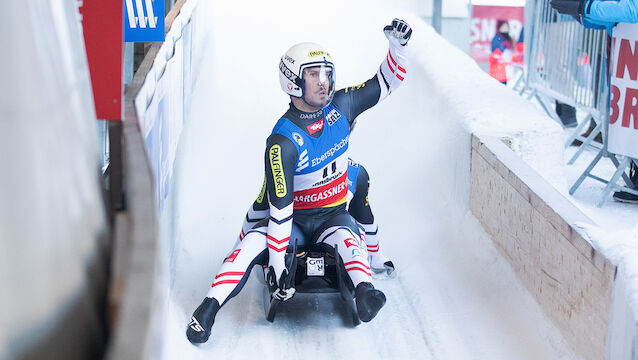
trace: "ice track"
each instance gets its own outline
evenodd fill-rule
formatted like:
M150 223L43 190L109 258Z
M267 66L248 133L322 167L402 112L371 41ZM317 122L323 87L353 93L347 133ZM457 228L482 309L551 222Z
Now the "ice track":
M173 190L162 219L164 236L172 237L169 306L164 330L163 353L165 359L294 359L326 357L344 359L575 359L568 346L520 283L473 216L468 212L469 136L458 119L444 118L442 108L454 105L435 100L428 75L415 55L446 56L437 49L433 31L405 10L388 9L375 1L326 2L312 5L304 2L253 2L238 1L213 4L210 15L212 30L193 98L191 116L183 133L175 170ZM196 348L185 338L185 325L207 291L219 265L237 237L245 211L257 195L262 181L265 139L288 103L287 96L280 90L276 71L279 57L291 45L302 40L323 43L335 59L338 88L359 84L374 75L388 48L381 27L395 16L404 18L413 25L414 33L409 48L410 61L407 80L395 94L361 116L350 142L351 156L366 166L371 177L371 204L379 223L382 249L398 265L397 279L377 279L375 285L387 294L388 303L373 322L354 328L344 327L338 299L323 295L298 295L279 312L273 325L265 320L262 302L262 285L251 278L241 293L220 310L209 342Z

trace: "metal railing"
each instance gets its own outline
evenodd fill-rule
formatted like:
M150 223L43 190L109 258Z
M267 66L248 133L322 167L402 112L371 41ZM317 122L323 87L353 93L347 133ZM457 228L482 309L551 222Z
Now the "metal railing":
M616 184L621 177L627 185L632 183L625 172L632 160L627 157L620 157L608 151L607 146L608 142L607 131L609 124L609 48L610 38L604 30L587 29L572 17L559 14L551 7L550 0L528 0L525 9L526 30L525 69L525 85L520 91L521 95L528 91L530 98L535 97L550 117L562 124L556 113L552 109L551 102L557 101L577 108L587 113L586 119L582 121L565 143L567 148L576 138L583 143L567 163L572 165L587 147L598 151L593 160L570 188L568 193L573 194L587 177L607 184L597 205L601 207L612 190L622 190L636 194L636 190ZM609 180L592 174L592 170L602 158L608 158L617 169ZM579 135L591 119L596 125L588 136ZM602 145L595 144L593 139L602 133Z
M602 30L586 29L575 19L570 16L562 15L553 10L549 0L531 0L526 3L525 14L527 30L525 55L526 63L524 88L520 90L521 95L528 91L528 98L535 97L549 116L561 125L564 125L551 105L556 101L579 109L587 114L586 119L577 126L564 144L566 148L572 144L578 139L582 144L567 164L573 164L586 148L600 150L604 147L594 142L595 137L604 132L603 126L608 110L607 102L608 96L608 35ZM579 135L593 121L595 126L588 136ZM606 142L606 134L602 134Z
M549 0L530 1L525 5L532 8L526 10L526 15L531 17L530 21L526 21L526 25L530 30L529 54L527 58L527 86L535 92L550 98L575 107L587 112L599 123L606 116L608 84L607 69L607 35L604 31L587 29L571 17L559 14L551 8Z

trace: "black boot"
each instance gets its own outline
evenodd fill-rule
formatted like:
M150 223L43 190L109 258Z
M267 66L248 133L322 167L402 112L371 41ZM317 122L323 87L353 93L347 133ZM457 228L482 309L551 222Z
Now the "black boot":
M613 194L613 199L619 202L635 204L638 204L638 195L633 194L625 191L618 191Z
M638 195L633 194L625 191L618 191L613 194L613 199L620 202L638 204ZM629 186L634 190L638 190L638 166L636 163L632 162L629 174L630 175L630 179L634 186Z
M394 262L387 260L389 261L384 262L383 264L383 268L377 268L371 267L371 270L376 274L380 274L385 273L389 276L392 276L395 271L395 267L393 263Z
M357 312L361 321L368 322L373 319L384 305L386 301L385 295L379 290L374 288L372 284L368 282L363 282L356 285L355 294Z
M196 310L195 310L191 319L188 325L186 334L189 341L194 344L197 343L204 343L209 339L216 314L220 307L219 302L213 298L206 297Z
M394 273L395 269L395 267L392 261L386 261L384 264L384 266L388 275L392 275Z
M561 121L564 127L568 128L572 128L577 126L576 109L569 105L561 103L556 100L556 113Z

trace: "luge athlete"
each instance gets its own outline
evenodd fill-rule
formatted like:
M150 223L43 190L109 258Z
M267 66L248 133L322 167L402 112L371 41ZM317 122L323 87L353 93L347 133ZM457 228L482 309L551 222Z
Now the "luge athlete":
M357 312L362 322L371 321L386 302L385 294L373 287L366 247L361 238L357 224L346 209L348 188L347 177L349 136L357 116L386 97L400 85L406 76L406 45L412 32L408 24L401 20L395 19L383 30L389 41L389 50L375 76L358 86L335 91L335 69L330 54L316 43L302 43L291 47L281 58L279 69L281 87L291 97L290 107L277 123L267 141L265 156L266 190L263 195L269 203L269 216L246 233L239 245L225 260L206 297L195 311L187 328L187 338L194 344L208 341L215 317L220 307L241 290L255 264L268 265L268 283L275 298L285 301L294 295L294 288L286 288L288 272L284 263L285 253L293 231L308 239L332 245L339 244L338 250L354 287Z

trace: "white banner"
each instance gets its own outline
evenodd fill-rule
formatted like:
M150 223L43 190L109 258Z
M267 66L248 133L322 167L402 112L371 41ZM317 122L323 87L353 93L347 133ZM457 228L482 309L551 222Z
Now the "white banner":
M620 23L613 30L611 72L610 123L609 127L608 150L613 153L638 158L638 24Z

